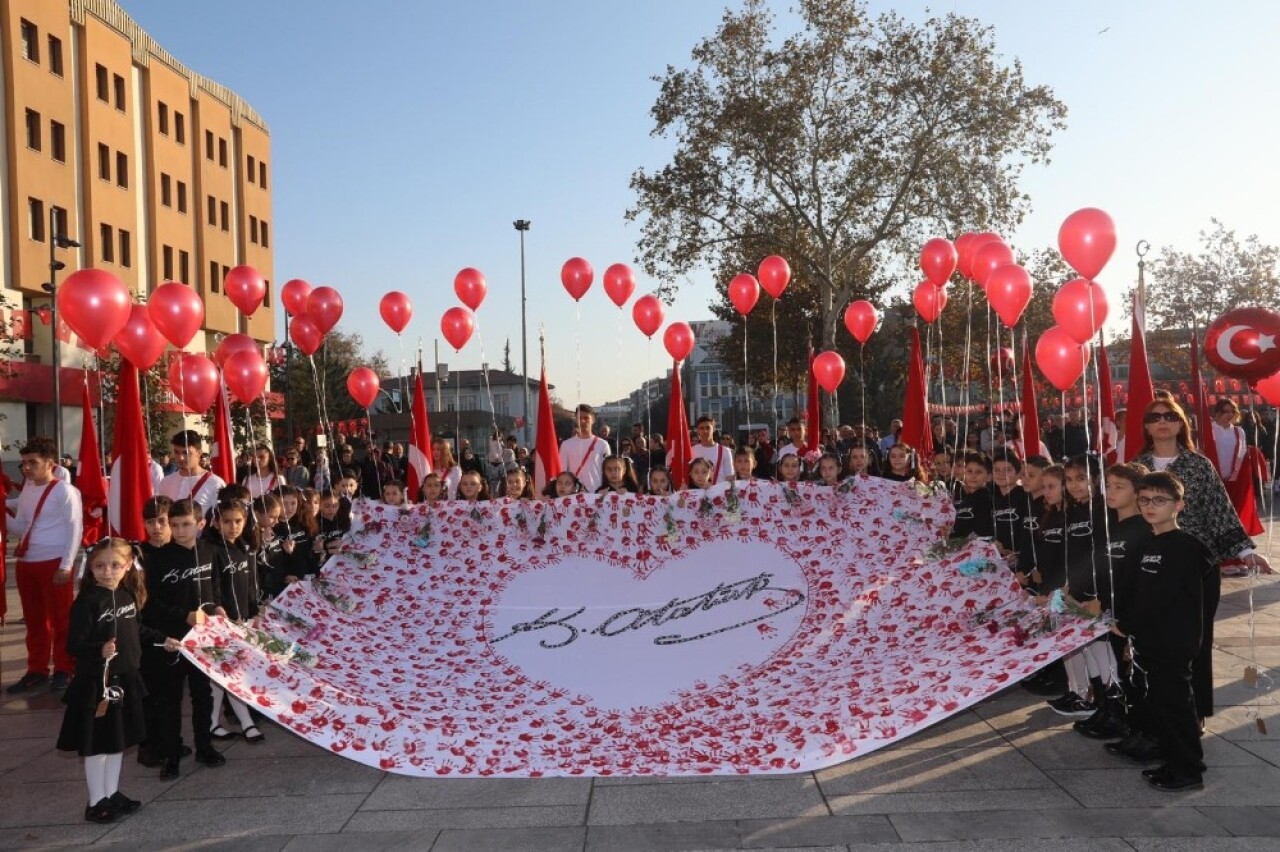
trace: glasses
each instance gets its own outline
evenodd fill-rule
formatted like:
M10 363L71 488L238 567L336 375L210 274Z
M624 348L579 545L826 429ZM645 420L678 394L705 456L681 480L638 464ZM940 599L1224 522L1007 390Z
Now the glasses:
M1169 423L1180 422L1182 418L1176 413L1172 411L1166 411L1162 412L1151 412L1145 415L1143 423L1152 424L1160 422L1167 422Z
M1137 502L1140 507L1145 507L1149 506L1160 507L1176 502L1174 498L1166 496L1157 496L1151 497L1143 496L1137 498Z

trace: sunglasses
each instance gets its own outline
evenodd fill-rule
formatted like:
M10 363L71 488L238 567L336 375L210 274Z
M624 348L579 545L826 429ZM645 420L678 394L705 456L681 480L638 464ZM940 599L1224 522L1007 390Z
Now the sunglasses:
M1152 424L1160 422L1166 422L1171 423L1176 422L1180 422L1182 418L1176 413L1168 410L1164 412L1152 412L1145 415L1143 423Z
M1151 497L1144 496L1136 498L1139 506L1144 507L1150 506L1161 507L1176 502L1173 498L1166 496L1157 496Z

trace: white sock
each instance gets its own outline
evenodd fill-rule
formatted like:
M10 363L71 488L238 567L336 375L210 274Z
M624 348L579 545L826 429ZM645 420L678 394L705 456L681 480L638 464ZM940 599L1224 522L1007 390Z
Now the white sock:
M242 731L254 725L249 709L244 703L234 696L228 695L227 699L240 725Z
M105 760L103 772L104 783L107 797L114 795L119 789L119 782L122 766L123 752L104 755Z
M1083 653L1079 651L1074 651L1062 659L1066 670L1069 690L1082 698L1087 697L1089 689L1088 673Z
M1112 647L1109 641L1105 639L1088 644L1083 650L1089 676L1099 678L1106 687L1114 683L1117 666Z
M103 768L107 760L108 755L92 755L84 758L86 782L88 787L89 805L93 806L108 796L105 788Z
M224 691L222 687L211 680L210 684L212 695L213 706L211 730L215 729L223 725L223 701Z

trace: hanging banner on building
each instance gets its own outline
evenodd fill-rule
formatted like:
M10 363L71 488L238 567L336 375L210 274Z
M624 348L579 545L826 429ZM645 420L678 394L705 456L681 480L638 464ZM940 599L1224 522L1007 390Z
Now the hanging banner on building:
M1034 606L987 542L948 545L944 536L954 516L948 497L908 484L858 477L837 488L757 482L664 498L584 495L544 502L444 503L435 508L357 504L359 530L318 578L293 585L249 628L215 619L188 635L186 653L219 683L299 735L359 762L409 775L512 776L696 775L808 771L868 753L958 712L1105 632L1100 623Z

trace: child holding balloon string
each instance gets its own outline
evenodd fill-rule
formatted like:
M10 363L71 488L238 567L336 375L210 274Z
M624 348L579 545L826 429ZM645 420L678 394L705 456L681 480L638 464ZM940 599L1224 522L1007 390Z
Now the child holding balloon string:
M295 547L294 541L284 533L280 522L282 511L280 500L273 494L265 494L253 500L253 509L258 535L257 563L259 570L260 585L265 594L272 596L279 594L286 587L285 577L290 574L289 558Z
M228 619L238 623L250 622L258 613L260 597L256 551L259 544L257 535L251 542L243 538L249 513L240 501L224 500L216 507L211 526L205 537L214 550L214 573ZM246 742L257 744L263 742L264 736L254 723L247 706L237 698L225 693L221 686L211 681L212 703L213 709L210 730L211 737L224 740L235 737L222 723L223 694L238 722Z
M317 519L317 532L314 538L313 549L317 570L322 569L325 563L337 552L341 545L341 540L351 529L350 515L342 513L342 501L337 491L329 490L320 495L320 507ZM441 488L439 477L434 474L428 474L427 481L434 480L437 491ZM424 489L427 484L424 480Z
M284 578L286 585L317 573L319 561L314 545L319 528L309 503L303 500L300 490L291 486L284 486L279 491L282 509L280 522L275 529L275 534L288 539L294 544L287 560L287 573Z

